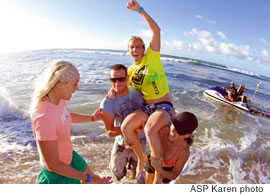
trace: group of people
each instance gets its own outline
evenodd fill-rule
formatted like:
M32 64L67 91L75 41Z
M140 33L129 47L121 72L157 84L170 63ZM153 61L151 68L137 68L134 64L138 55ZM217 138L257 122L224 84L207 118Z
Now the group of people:
M248 97L244 96L245 89L245 85L243 84L241 84L237 89L236 87L234 83L235 82L231 82L230 87L224 87L223 90L228 93L227 94L223 96L231 102L234 102L239 101L243 104L245 102L247 102L247 98Z
M70 136L70 123L93 122L102 118L107 135L116 138L112 149L111 158L109 166L115 178L120 181L126 174L129 169L135 179L139 181L145 171L143 183L168 183L179 176L189 156L190 147L193 141L193 132L198 126L198 121L195 115L189 112L176 113L171 100L166 76L160 60L160 27L135 0L130 0L127 4L127 8L140 14L152 33L150 44L146 51L144 41L139 36L132 36L128 42L128 51L134 63L128 69L122 64L113 65L110 70L109 79L112 86L107 95L102 101L99 109L91 115L85 115L70 113L65 102L71 99L72 95L78 88L78 83L80 79L80 74L74 65L67 61L60 61L55 64L47 76L46 82L40 87L35 88L32 104L32 128L40 156L41 170L37 180L38 183L100 183L105 184L113 182L111 177L101 177L94 173L86 162L73 148ZM150 153L146 155L146 144L150 145Z

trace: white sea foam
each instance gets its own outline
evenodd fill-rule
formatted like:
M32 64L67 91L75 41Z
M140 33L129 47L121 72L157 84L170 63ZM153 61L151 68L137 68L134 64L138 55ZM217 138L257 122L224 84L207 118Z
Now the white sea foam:
M75 52L80 53L87 53L96 54L111 55L120 55L122 56L127 55L127 52L122 51L116 52L118 51L113 51L97 50L75 50Z
M7 109L5 107L9 106L8 105L8 99L7 101L8 94L7 90L3 87L0 86L0 107L1 107L0 111L2 111L2 109Z
M214 128L205 128L203 135L200 135L199 142L195 142L192 147L191 155L189 159L182 172L182 176L186 176L197 175L198 177L198 172L208 174L208 178L199 183L224 183L223 181L230 180L226 183L269 183L269 180L263 176L258 178L257 174L264 175L269 173L269 167L266 165L269 159L269 155L265 161L261 155L261 154L257 157L259 161L263 159L264 163L259 163L255 161L250 164L249 155L254 155L255 153L261 153L262 149L256 151L250 152L251 146L256 140L256 133L252 135L248 133L245 133L244 137L240 138L241 140L241 145L240 149L231 144L223 139L219 138L219 130ZM223 172L223 180L217 179L218 174ZM249 167L253 166L251 171L246 171ZM250 181L246 181L248 176ZM224 172L228 172L228 174L224 173Z
M240 143L240 147L238 151L242 151L248 148L256 141L257 137L256 132L248 132L244 131L244 136L240 138L239 145Z
M10 140L12 139L11 137L11 139L4 134L0 134L0 141L1 147L0 152L2 152L3 153L13 151L11 152L19 151L32 149L32 148L31 144L26 144L28 145L18 143L18 142ZM15 135L14 132L13 135Z
M18 116L19 115L15 112L16 110L14 106L16 106L15 105L10 97L8 92L5 88L1 87L0 88L0 122L2 119L9 118L17 118ZM17 111L18 113L18 110Z
M260 77L260 74L259 74L252 72L240 69L231 67L227 67L229 70L237 72L248 75Z

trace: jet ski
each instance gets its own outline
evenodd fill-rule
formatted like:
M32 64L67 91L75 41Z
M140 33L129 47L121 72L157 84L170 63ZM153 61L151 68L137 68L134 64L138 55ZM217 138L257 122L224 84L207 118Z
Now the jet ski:
M236 101L238 102L232 102L228 100L223 96L228 95L226 91L219 87L214 87L209 89L208 89L203 92L204 95L213 99L217 101L231 105L242 110L250 112L250 110L247 103L243 103Z

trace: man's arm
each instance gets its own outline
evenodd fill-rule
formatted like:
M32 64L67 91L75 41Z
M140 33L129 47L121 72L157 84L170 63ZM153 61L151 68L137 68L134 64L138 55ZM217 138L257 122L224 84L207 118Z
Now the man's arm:
M151 31L152 33L151 41L150 42L150 46L153 51L160 51L161 38L160 37L160 29L158 25L152 18L145 10L142 10L139 14L142 16L145 22ZM131 0L126 4L128 5L126 7L130 10L135 11L137 12L141 7L136 0Z
M106 112L102 111L102 118L106 132L109 137L114 137L122 134L120 127L115 127L114 124L114 115L111 114Z

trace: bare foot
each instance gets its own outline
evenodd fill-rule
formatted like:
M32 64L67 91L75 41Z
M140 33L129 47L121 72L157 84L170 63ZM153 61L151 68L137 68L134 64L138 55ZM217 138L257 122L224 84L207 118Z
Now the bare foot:
M148 159L146 155L144 155L143 158L143 160L138 159L138 162L136 170L136 178L137 178L142 174L143 170L145 164Z

